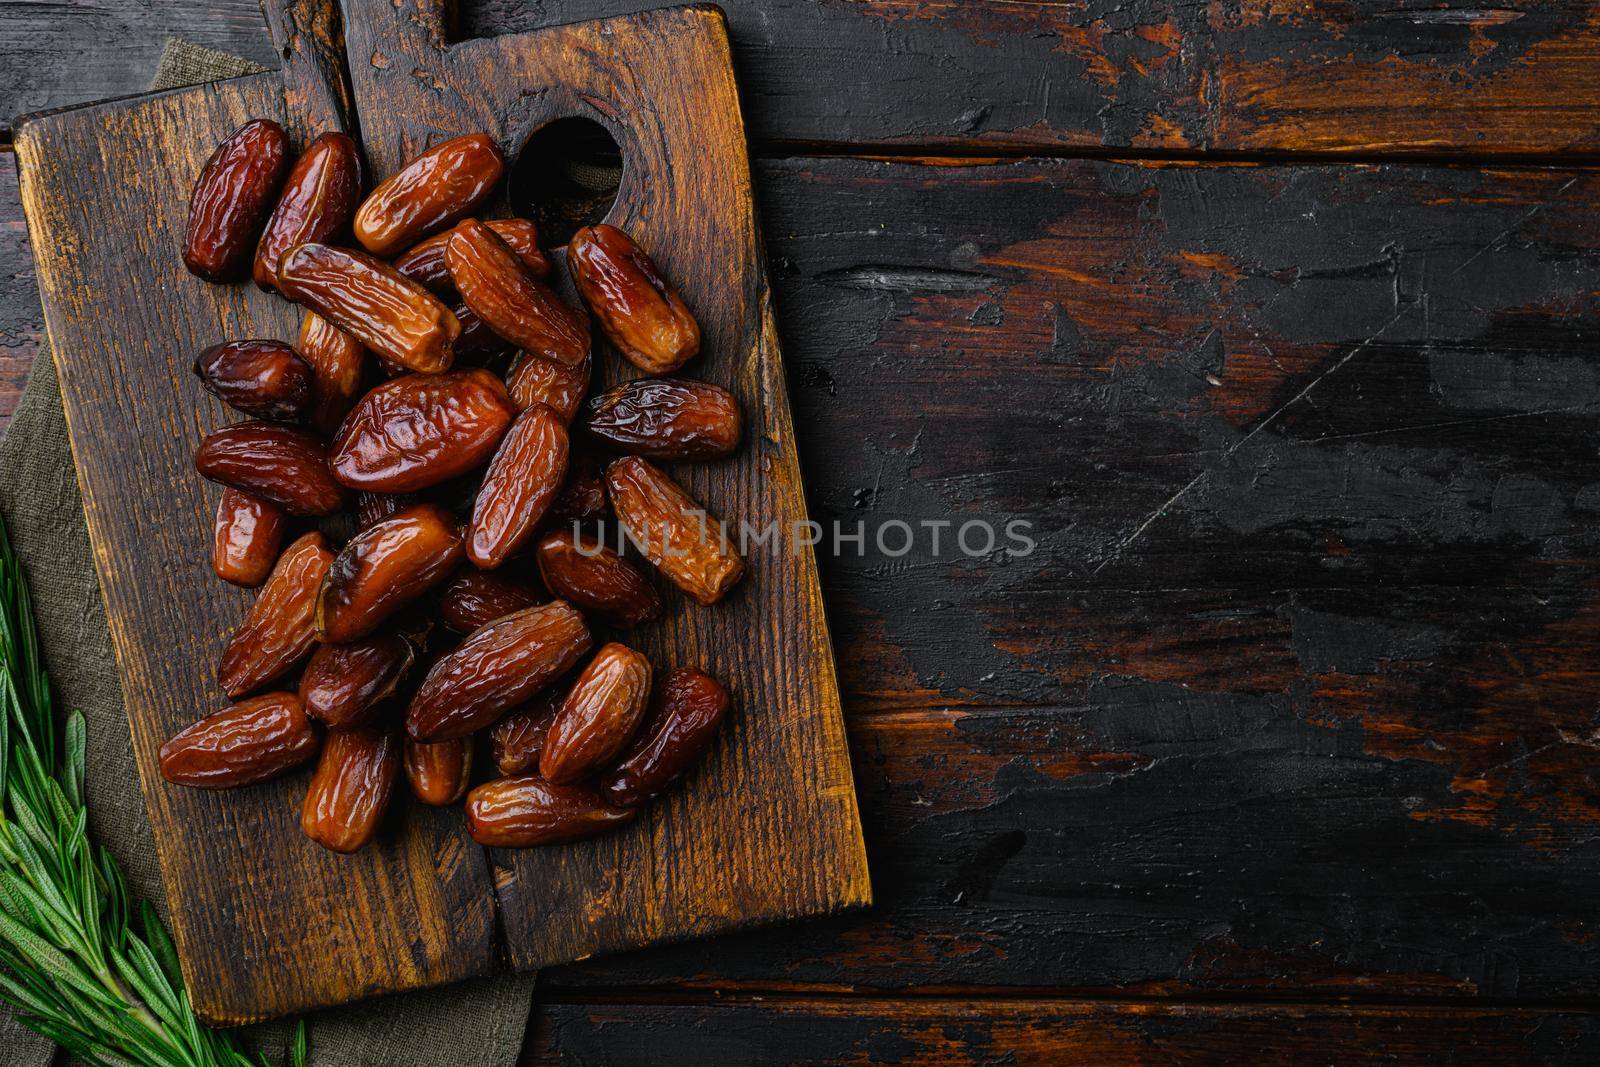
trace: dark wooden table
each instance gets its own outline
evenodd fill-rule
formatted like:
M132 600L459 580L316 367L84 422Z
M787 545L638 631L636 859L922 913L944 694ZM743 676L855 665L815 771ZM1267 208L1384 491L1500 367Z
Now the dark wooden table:
M1600 6L1585 3L1069 4L1027 0L729 0L813 515L873 530L884 523L1028 519L1039 548L1024 559L913 552L823 558L824 581L846 693L878 907L849 917L583 963L546 972L528 1057L589 1062L1308 1060L1592 1060L1600 1043L1600 125ZM8 114L140 89L172 32L272 63L254 0L104 1L73 6L0 2L0 110ZM9 412L43 334L11 166L0 168L0 412ZM486 35L652 6L623 0L490 0L463 11L461 34Z

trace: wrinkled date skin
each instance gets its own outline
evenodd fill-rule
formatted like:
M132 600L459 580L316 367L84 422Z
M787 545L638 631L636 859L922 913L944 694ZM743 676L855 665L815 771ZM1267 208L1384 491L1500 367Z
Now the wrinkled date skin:
M645 379L634 380L603 393L590 402L586 425L589 432L625 453L666 460L703 460L725 457L737 449L742 433L742 419L738 402L728 390L709 383L677 379Z
M295 246L306 243L328 243L345 233L361 200L364 183L364 164L354 140L344 133L332 132L319 136L305 149L290 171L281 194L256 247L252 273L256 286L271 293L277 290L277 272L283 256Z
M354 234L364 248L378 256L393 256L423 238L470 214L488 197L504 171L504 159L492 138L482 132L447 140L415 158L392 177L380 184L359 208L354 223Z
M513 352L513 347L485 324L482 319L463 303L455 306L453 311L461 325L461 335L457 342L457 354L463 356L472 355L481 362Z
M608 803L622 807L634 806L660 793L699 758L716 734L730 707L729 694L715 678L695 668L676 668L657 682L644 727L624 752L616 768L600 780L599 793Z
M445 627L459 634L469 634L492 622L532 606L541 599L535 589L507 577L469 568L452 577L441 587L436 600L439 619Z
M472 757L472 740L465 738L426 744L418 743L406 738L404 742L404 767L413 792L423 802L431 806L442 806L455 803L465 795L470 780Z
M445 262L445 251L450 235L444 232L421 242L393 262L397 270L446 300L455 300L458 294ZM534 276L542 280L551 274L552 264L538 245L537 225L528 219L489 219L484 224L510 248Z
M568 476L547 514L552 524L565 525L604 518L608 511L608 500L604 481L593 458L587 454L575 452L570 458Z
M569 529L548 532L539 542L536 555L541 576L552 595L569 601L584 611L597 615L612 625L630 627L659 617L663 607L659 594L640 571L604 544L581 539Z
M710 515L664 473L639 457L630 457L613 462L606 470L608 494L614 512L647 559L684 592L704 606L718 602L741 577L745 563L728 540L720 521Z
M246 700L198 721L167 741L158 752L162 777L173 784L206 789L226 789L273 779L309 761L317 753L319 738L294 693L276 692Z
M398 610L419 597L448 576L462 559L462 540L458 521L446 509L426 502L408 508L358 534L345 545L330 565L316 604L316 626L320 639L336 644L354 641L371 634Z
M540 759L540 775L553 784L568 784L583 778L609 763L627 745L637 731L647 707L652 673L650 664L643 655L615 641L602 647L570 688L552 722Z
M701 339L698 324L672 285L663 277L652 260L624 231L603 224L578 230L567 247L568 266L577 289L616 349L639 369L655 375L672 373L698 353Z
M369 843L376 834L399 772L402 751L398 736L387 728L361 728L328 734L302 806L301 821L303 833L322 846L338 853L354 853Z
M251 494L224 487L219 503L214 526L213 551L213 568L218 577L231 584L248 588L259 586L266 580L279 556L287 528L287 520L283 511L275 505Z
M533 702L509 713L495 723L489 732L492 755L500 775L506 777L536 772L549 730L560 704L560 695L543 695Z
M366 350L356 339L313 312L307 312L301 324L296 350L313 372L313 399L310 421L319 433L332 435L355 402L360 389Z
M510 395L521 411L542 403L560 415L564 424L570 425L589 389L593 361L588 355L577 365L568 365L537 354L522 353L514 362L506 378Z
M330 463L335 478L351 488L394 493L413 492L440 484L484 464L492 456L517 412L501 381L488 371L472 369L439 375L405 375L371 390L348 415L331 448Z
M446 263L461 298L496 334L522 349L569 365L579 365L589 353L590 341L588 322L582 313L562 302L556 293L533 276L513 251L486 224L468 219L451 231L446 246Z
M413 666L416 656L413 644L398 632L384 631L348 644L322 644L314 652L301 678L298 695L307 713L332 731L368 725Z
M469 794L466 806L469 832L474 841L489 847L522 848L580 840L611 830L634 819L636 809L613 809L587 788L556 785L532 776L499 779L480 785Z
M194 371L206 389L236 410L255 418L295 422L308 412L313 402L315 381L311 366L288 345L277 340L243 340L213 346L200 353L194 364Z
M489 466L475 502L468 535L467 557L481 569L495 569L526 543L561 486L566 474L568 458L568 436L561 417L549 408L540 404L520 414L503 439L499 450Z
M284 178L288 153L288 138L281 126L271 120L259 119L244 124L220 145L206 163L192 191L182 257L189 272L212 282L226 281L242 275L248 267L256 241Z
M416 741L434 741L465 736L490 725L509 709L530 699L537 691L573 667L591 646L592 638L579 611L563 601L556 601L513 614L479 629L433 667L414 696L407 710L406 731Z
M321 532L312 531L299 538L284 551L246 617L225 648L218 670L219 684L230 697L239 698L289 673L305 659L317 642L314 624L318 591L333 559Z
M322 441L307 430L275 423L251 422L227 427L205 438L197 448L195 463L197 471L208 480L250 493L278 505L290 514L303 517L333 514L344 506L347 493L330 471Z
M450 368L461 325L449 308L430 292L403 276L387 264L359 252L316 243L298 245L283 256L278 275L280 293L320 315L378 355L418 373L439 373Z

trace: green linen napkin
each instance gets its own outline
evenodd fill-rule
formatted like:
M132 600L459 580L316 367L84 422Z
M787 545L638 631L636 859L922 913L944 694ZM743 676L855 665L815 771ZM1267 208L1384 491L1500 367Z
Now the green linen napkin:
M28 575L58 709L82 711L89 725L86 774L92 833L115 854L134 892L158 905L165 919L165 899L135 764L101 594L94 571L53 359L46 348L40 351L14 417L0 443L0 509ZM522 975L480 980L441 989L401 995L322 1013L310 1021L312 1060L315 1067L437 1067L502 1067L516 1063L530 1011L534 976ZM243 59L174 38L163 54L151 88L166 89L259 72L264 69ZM54 1045L21 1028L0 1008L0 1047L6 1065L42 1067L55 1059ZM248 1039L276 1060L291 1031L285 1023L250 1028Z

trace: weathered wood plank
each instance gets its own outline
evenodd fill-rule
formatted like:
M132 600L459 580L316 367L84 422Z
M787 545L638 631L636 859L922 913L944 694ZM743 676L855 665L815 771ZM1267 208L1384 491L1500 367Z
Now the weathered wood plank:
M1499 1064L1532 1061L1555 1064L1592 1062L1600 1042L1600 1016L1579 1010L1532 1013L1484 1010L1458 1011L1425 1008L1247 1005L1036 1000L886 1000L842 998L701 1003L542 1002L524 1064L627 1065L709 1061L758 1065L797 1063L1040 1064L1141 1064L1248 1063L1293 1065L1325 1061L1333 1054L1342 1062Z
M796 0L726 0L751 133L760 140L870 144L912 143L1017 148L1114 146L1190 150L1560 154L1600 150L1600 84L1591 74L1600 56L1600 9L1585 0L1522 0L1490 7L1461 0L1425 7L1394 0L1358 6L1143 1L1109 7L1030 0L869 0L846 4ZM152 10L125 0L97 0L87 5L12 3L0 25L0 52L15 60L0 70L0 119L39 108L143 89L163 39L178 34L274 64L254 0L178 1ZM654 8L654 0L462 0L459 34L490 36Z
M190 182L217 143L250 116L282 117L281 88L272 74L35 119L18 131L17 149L27 169L21 191L37 240L39 276L101 588L123 685L134 748L186 979L198 1011L210 1022L233 1023L485 974L499 965L490 870L457 816L405 805L379 840L358 855L338 856L313 843L299 828L299 809L309 771L256 787L220 793L174 787L161 778L157 753L167 736L229 703L215 681L216 660L253 596L218 582L208 563L216 490L193 473L193 449L205 433L237 420L201 387L187 367L195 352L221 338L293 337L301 314L286 302L245 285L210 286L187 274L179 258Z
M43 337L42 311L39 306L37 280L23 216L14 159L10 152L0 152L0 433L15 410L21 390Z

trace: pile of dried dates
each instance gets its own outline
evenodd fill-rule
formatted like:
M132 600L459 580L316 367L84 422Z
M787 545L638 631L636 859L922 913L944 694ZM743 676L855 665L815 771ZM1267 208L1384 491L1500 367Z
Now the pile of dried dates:
M214 571L225 581L260 592L221 656L217 681L233 704L173 736L159 752L162 775L177 785L219 789L261 782L316 760L300 821L307 836L334 852L357 851L375 836L402 769L415 796L430 806L465 802L471 837L488 846L525 847L584 838L624 823L693 764L715 736L731 700L717 679L692 666L658 672L644 655L620 642L597 644L592 625L620 631L660 618L665 604L634 552L695 602L713 605L739 580L745 565L720 524L655 463L727 457L741 442L741 409L726 388L671 376L700 350L698 322L647 254L625 232L603 224L580 229L565 250L569 279L614 349L645 375L592 398L590 317L560 297L534 223L518 218L478 219L506 168L493 139L476 133L437 144L365 195L365 167L355 142L340 132L319 136L290 164L289 138L275 122L255 119L234 132L210 157L193 190L182 258L191 273L215 283L244 278L307 309L297 340L234 339L201 352L193 368L206 388L248 418L205 437L194 456L198 474L223 487L214 527ZM624 556L593 531L610 515L626 533ZM499 776L472 787L474 751L482 747Z

